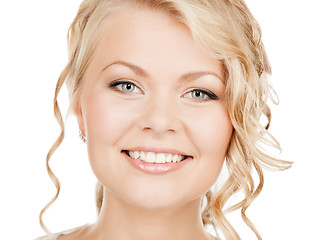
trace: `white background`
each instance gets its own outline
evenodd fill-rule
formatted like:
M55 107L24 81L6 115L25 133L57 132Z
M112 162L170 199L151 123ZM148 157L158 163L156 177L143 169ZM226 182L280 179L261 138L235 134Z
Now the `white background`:
M45 155L59 133L59 128L53 116L53 95L57 79L67 60L66 49L66 32L77 11L80 1L72 0L55 0L51 1L33 0L25 0L8 1L0 0L0 82L0 182L1 186L0 209L0 239L32 239L44 234L39 225L38 216L41 209L55 193L55 189L47 174L45 166ZM295 162L293 169L280 173L266 172L265 186L260 196L249 208L248 214L265 240L309 239L307 232L308 207L309 159L307 152L309 145L309 106L308 94L309 84L308 70L309 40L309 10L308 1L302 0L289 1L285 0L248 0L247 4L262 27L263 39L274 72L270 79L281 100L279 105L272 108L273 118L270 131L282 144L283 153L277 156ZM67 135L63 143L51 160L51 167L60 180L62 189L60 196L44 217L45 222L50 229L55 232L93 222L96 218L94 195L95 179L88 163L85 145L79 139L77 126L73 117L67 122ZM244 239L255 239L243 223L237 211L237 217L231 216L234 225ZM67 107L65 87L61 93L61 107L65 114Z

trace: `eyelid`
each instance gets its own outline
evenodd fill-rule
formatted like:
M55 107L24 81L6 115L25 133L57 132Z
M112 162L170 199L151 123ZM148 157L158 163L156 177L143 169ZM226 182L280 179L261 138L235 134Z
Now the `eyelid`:
M219 99L214 93L210 91L205 89L195 88L186 93L184 96L195 91L197 91L201 92L207 96L207 98L202 100L196 99L199 102L205 102L211 100L219 100ZM131 81L125 80L116 80L112 82L107 85L111 88L118 88L116 87L122 84L130 84L139 89L142 94L142 90L135 84ZM118 91L125 94L130 94L130 93L122 91L122 90L117 89L117 91Z
M141 94L143 92L137 85L130 81L126 80L116 80L108 84L108 87L115 89L117 89L117 91L124 93L129 93L118 89L117 86L121 85L122 84L130 84L134 86L135 87L140 90Z
M195 91L197 91L201 92L207 96L207 98L205 99L200 99L202 100L196 99L198 102L204 102L212 100L219 100L219 98L212 92L208 90L204 89L194 88L196 89L193 89L186 93L184 96Z

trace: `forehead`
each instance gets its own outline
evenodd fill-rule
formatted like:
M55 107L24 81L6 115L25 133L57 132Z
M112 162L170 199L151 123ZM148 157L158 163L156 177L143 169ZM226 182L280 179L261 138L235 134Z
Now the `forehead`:
M193 71L197 70L202 71L212 70L223 78L223 71L219 60L212 58L203 51L195 44L189 28L185 25L179 22L173 17L162 11L149 9L141 9L137 10L128 8L120 12L114 13L110 18L101 35L99 43L95 51L94 60L101 64L102 67L119 60L135 63L152 72L158 74L162 72L172 75L179 75L179 71L184 72Z

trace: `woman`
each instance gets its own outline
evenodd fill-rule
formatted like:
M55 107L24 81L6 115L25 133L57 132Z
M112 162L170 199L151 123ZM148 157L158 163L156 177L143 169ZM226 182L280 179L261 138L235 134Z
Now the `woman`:
M244 200L232 206L229 210L241 209L242 218L260 240L260 235L246 215L246 210L263 188L263 167L282 170L290 167L291 163L273 158L262 150L261 144L265 143L280 149L280 144L267 132L272 114L266 103L271 94L271 87L267 80L270 68L261 39L260 28L242 0L209 0L197 1L191 0L179 1L165 0L85 0L81 5L78 13L69 30L69 61L58 81L54 100L55 114L62 129L61 135L48 153L47 160L48 171L58 190L56 195L40 214L40 224L51 239L57 238L61 240L75 239L214 239L204 227L211 226L227 239L240 239L239 235L223 214L223 207L229 198L241 190L245 196ZM70 98L70 110L76 115L80 130L81 139L87 144L89 159L93 171L98 180L97 195L98 218L95 224L59 234L53 235L43 223L42 216L46 210L58 197L60 186L48 163L51 156L64 139L64 126L58 105L57 97L64 81L67 85ZM215 192L211 189L218 177L225 161L230 174L225 183ZM256 187L252 175L252 168L257 172L260 180ZM263 114L267 120L265 126L259 122Z

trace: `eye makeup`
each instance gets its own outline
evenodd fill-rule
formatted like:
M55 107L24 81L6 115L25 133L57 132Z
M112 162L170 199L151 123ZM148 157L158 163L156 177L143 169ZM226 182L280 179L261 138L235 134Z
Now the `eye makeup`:
M132 82L130 81L118 80L113 82L109 84L108 83L108 87L117 91L124 93L132 94L135 89L138 89L138 93L142 93L142 90L138 87Z
M135 88L139 89L134 83L129 81L118 80L109 84L108 87L115 90L125 94L132 94ZM197 100L199 102L203 102L211 100L218 100L219 98L212 92L208 90L196 88L186 93L185 95L191 93L192 98L194 98L194 92L195 93L199 93L198 96L195 95L198 99L194 99ZM124 88L125 85L130 87L129 88ZM202 99L199 99L199 97L202 96ZM126 91L127 89L128 91L128 92ZM140 92L142 92L141 89Z
M207 98L205 99L196 99L199 101L207 101L211 99L212 100L217 100L219 99L215 94L208 90L202 89L194 89L189 92L189 94L190 92L192 97L194 92L196 93L200 93L199 96L196 97L203 96L207 96Z

